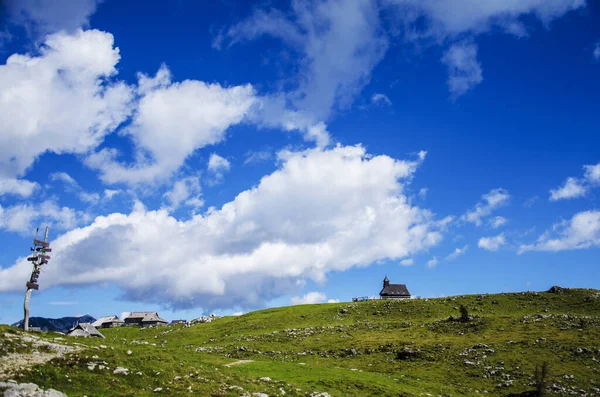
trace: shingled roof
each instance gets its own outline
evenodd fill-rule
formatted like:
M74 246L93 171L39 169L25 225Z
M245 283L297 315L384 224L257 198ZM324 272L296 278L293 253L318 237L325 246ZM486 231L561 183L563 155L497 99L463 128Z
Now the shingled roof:
M389 284L383 288L380 293L380 296L410 296L410 294L405 284Z
M380 293L380 297L410 297L410 294L405 284L390 284L389 280L386 276L383 282L383 288Z
M71 329L67 335L70 336L79 336L85 337L96 336L94 337L106 338L90 323L79 323L78 325Z
M160 317L157 312L131 312L129 316L125 320L136 320L136 322L143 323L152 322L169 323Z

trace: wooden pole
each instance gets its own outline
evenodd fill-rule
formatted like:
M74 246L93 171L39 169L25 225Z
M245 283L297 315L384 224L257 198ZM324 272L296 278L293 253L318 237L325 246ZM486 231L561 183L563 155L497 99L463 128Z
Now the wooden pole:
M33 253L32 257L34 258L33 262L33 268L32 277L35 272L39 272L41 265L43 264L44 256L46 253L46 246L42 246L41 253L41 257L38 258L37 245L36 246L39 230L37 227L34 240ZM27 282L27 288L24 301L24 331L29 331L29 313L30 315L29 303L32 291L31 284ZM49 233L49 226L46 226L44 240L47 244Z
M31 288L27 287L27 288L24 301L24 330L26 333L29 329L29 313L30 315L29 303L31 295ZM35 249L35 240L37 240L39 229L37 227L34 239L33 257L37 256L37 252ZM34 267L35 269L35 265L34 263Z

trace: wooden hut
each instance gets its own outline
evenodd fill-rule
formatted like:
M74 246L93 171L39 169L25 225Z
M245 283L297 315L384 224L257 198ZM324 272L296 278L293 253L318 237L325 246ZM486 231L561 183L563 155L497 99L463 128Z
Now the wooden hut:
M67 333L68 336L77 337L95 337L106 338L90 323L79 323Z

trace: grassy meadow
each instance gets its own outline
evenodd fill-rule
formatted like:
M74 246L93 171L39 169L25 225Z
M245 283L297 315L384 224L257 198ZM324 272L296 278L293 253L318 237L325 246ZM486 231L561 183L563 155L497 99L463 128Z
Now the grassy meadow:
M140 396L173 395L228 396L298 396L505 396L535 389L534 374L536 366L548 362L547 391L549 395L600 396L600 291L569 288L561 293L533 292L394 301L375 301L293 306L257 311L237 317L226 317L187 328L182 325L141 329L129 327L100 330L107 338L68 338L54 333L38 334L45 340L78 346L80 350L39 365L20 369L10 377L19 382L33 382L45 388L53 388L72 396ZM13 353L28 354L35 349L6 337L6 333L19 334L13 327L0 326L0 356ZM458 322L460 305L467 307L471 321Z

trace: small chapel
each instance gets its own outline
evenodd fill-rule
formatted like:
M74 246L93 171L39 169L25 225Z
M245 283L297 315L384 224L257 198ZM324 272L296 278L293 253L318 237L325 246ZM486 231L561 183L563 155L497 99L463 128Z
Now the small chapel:
M405 284L390 284L390 281L386 275L383 281L383 288L379 294L381 299L406 299L411 297L411 296Z

